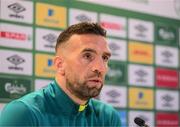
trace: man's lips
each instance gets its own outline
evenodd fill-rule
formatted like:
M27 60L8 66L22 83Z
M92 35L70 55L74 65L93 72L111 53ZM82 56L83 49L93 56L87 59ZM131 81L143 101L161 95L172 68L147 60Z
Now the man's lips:
M92 79L88 80L89 84L90 82L89 87L98 87L98 88L102 86L103 83L102 80L98 79Z
M92 79L88 80L88 81L96 83L101 83L102 85L102 80L98 79Z

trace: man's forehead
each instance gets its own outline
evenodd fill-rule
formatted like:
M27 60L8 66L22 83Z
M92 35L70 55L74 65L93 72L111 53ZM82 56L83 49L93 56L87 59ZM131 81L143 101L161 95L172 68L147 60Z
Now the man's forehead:
M99 35L89 34L84 34L82 35L73 35L69 41L69 46L71 45L72 47L77 48L85 49L86 48L96 48L97 51L98 49L102 51L102 50L110 52L107 42L105 37Z
M94 41L92 40L96 40L97 41L98 40L102 42L106 42L106 38L100 35L90 34L75 34L71 36L70 41L78 40L80 42L90 42L90 43Z

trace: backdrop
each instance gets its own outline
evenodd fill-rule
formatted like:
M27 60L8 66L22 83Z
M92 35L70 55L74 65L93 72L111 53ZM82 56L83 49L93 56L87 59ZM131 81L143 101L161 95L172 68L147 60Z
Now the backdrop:
M141 117L151 126L167 127L171 126L176 127L180 126L180 66L180 43L179 39L180 33L180 2L177 0L125 0L110 0L83 0L79 1L73 0L1 0L0 3L0 92L0 109L1 111L5 104L30 92L41 88L45 86L54 79L55 72L52 61L57 37L63 29L72 24L84 21L98 22L107 30L108 38L108 43L112 52L112 56L109 65L109 69L103 89L98 99L99 99L114 106L118 110L120 118L124 126L134 126L133 119L137 116Z

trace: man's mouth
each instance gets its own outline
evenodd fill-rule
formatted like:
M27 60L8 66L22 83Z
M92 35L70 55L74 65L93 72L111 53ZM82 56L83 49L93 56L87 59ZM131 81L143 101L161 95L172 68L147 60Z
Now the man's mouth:
M102 83L102 80L100 79L89 79L91 80L87 80L90 81L95 82Z
M90 87L94 87L101 86L103 84L102 80L98 79L91 79L87 81L90 83Z

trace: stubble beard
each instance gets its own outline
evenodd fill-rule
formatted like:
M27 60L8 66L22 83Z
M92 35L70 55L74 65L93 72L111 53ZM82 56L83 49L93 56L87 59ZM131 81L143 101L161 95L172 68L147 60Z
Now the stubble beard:
M101 84L100 88L95 87L91 87L91 89L88 85L87 82L83 81L85 82L74 82L70 81L67 77L66 82L66 87L71 93L77 97L82 100L89 100L91 98L95 97L99 95L101 90L103 86L103 84Z

